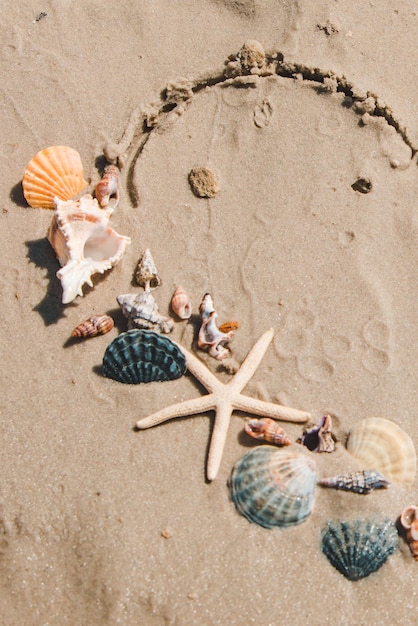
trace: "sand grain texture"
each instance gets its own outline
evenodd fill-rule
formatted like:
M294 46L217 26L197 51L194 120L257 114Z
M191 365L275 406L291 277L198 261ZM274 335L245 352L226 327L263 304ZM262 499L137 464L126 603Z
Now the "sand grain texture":
M173 289L181 283L192 298L195 314L204 292L212 293L221 322L240 321L231 347L234 360L240 364L257 338L272 325L276 336L246 393L310 411L316 420L330 411L340 441L334 454L315 457L321 478L359 469L342 444L351 425L368 416L381 416L396 421L418 445L417 406L417 162L416 6L411 0L378 3L251 0L236 2L216 0L165 2L52 2L19 4L4 0L0 33L2 170L0 284L2 299L0 550L0 622L9 625L140 624L153 625L388 624L409 620L416 604L417 566L404 542L379 572L355 583L343 579L320 552L321 530L329 519L376 516L395 520L405 506L417 503L417 478L410 488L395 485L365 497L319 488L313 515L298 528L268 530L251 525L233 509L226 484L233 464L253 445L242 434L243 416L233 416L218 478L209 485L204 478L212 415L195 416L136 433L134 422L167 405L195 396L203 390L189 377L163 384L127 386L101 376L100 366L106 346L127 325L116 304L117 294L139 291L131 282L139 256L150 247L163 283L154 293L162 314L167 315ZM46 236L52 213L28 208L19 187L25 165L39 149L61 143L79 150L92 189L100 177L95 160L113 152L121 161L121 202L111 219L112 227L133 239L121 262L70 305L62 306L57 262ZM235 80L224 74L227 60L248 40L260 41L275 69ZM108 334L81 343L67 341L73 328L92 314L112 313L117 326ZM198 166L215 171L220 191L211 199L196 197L191 191L187 174ZM194 335L193 323L178 323L172 337L190 349ZM357 191L351 186L362 176L373 183L369 194ZM224 382L230 377L207 355L200 356ZM302 427L286 423L286 432L296 441Z

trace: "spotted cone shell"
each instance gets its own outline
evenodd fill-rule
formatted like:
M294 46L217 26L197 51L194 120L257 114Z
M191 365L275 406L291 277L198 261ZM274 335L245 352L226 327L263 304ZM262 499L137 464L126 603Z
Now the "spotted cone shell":
M54 196L62 200L69 200L81 192L88 184L83 175L83 168L79 152L67 146L53 146L44 149L37 153L26 166L22 181L23 192L26 200L31 207L38 208L55 209Z

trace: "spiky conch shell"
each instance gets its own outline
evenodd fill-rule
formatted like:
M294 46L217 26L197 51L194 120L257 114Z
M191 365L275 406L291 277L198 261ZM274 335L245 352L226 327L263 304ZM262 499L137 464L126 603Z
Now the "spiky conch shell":
M34 208L55 209L54 197L58 197L61 200L70 200L86 188L88 184L84 177L80 154L75 150L66 146L52 146L42 150L36 154L26 166L22 181L23 193L29 205Z
M390 480L410 486L414 481L416 470L416 453L414 445L409 435L393 422L385 418L373 417L362 420L350 431L347 443L347 449L362 465L364 469L372 469L380 471Z
M62 201L56 197L56 210L48 232L48 239L51 244L62 267L57 273L62 285L63 291L62 302L66 304L74 300L77 295L83 296L83 284L93 287L92 276L97 273L103 273L117 264L120 260L127 246L130 242L130 238L120 235L108 225L111 211L104 210L99 207L97 200L87 193L76 201Z

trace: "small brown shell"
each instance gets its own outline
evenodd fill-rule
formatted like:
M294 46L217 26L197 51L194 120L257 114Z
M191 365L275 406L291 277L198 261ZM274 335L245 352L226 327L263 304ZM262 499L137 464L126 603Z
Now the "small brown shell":
M117 205L119 198L119 188L118 184L119 178L119 169L114 165L109 165L105 167L103 176L95 188L95 193L97 201L102 208L106 208L109 204L110 199L114 196L114 206Z
M405 531L406 540L409 546L411 552L414 559L418 561L418 506L409 506L404 509L401 515L400 520L401 523L406 532Z
M277 422L270 418L263 418L259 419L253 419L249 421L244 425L244 429L247 434L256 439L282 446L291 444L291 440Z
M174 313L181 319L185 320L191 318L192 310L191 301L188 295L182 286L178 286L175 290L172 297L171 302L171 307Z
M228 333L232 331L236 331L239 327L239 322L237 321L228 321L221 324L217 328L223 333Z
M105 334L112 330L114 326L114 322L111 316L103 314L104 315L94 315L78 325L71 333L71 337L82 338L92 337Z
M23 192L26 200L31 207L38 208L55 209L54 196L62 200L69 200L81 192L89 184L84 179L80 154L75 150L66 146L53 146L44 149L37 153L26 166L22 181Z

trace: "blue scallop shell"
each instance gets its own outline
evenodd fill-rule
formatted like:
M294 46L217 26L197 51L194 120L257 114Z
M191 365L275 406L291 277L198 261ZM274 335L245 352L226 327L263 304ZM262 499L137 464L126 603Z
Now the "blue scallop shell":
M376 522L368 520L357 520L338 522L329 522L322 540L322 550L332 565L349 580L354 581L361 579L378 570L386 561L389 556L398 548L398 535L394 524L388 518L380 522Z
M245 516L250 522L254 522L266 528L277 526L285 527L302 523L312 512L315 498L316 468L315 463L304 455L296 453L291 450L280 450L273 446L259 446L246 453L233 469L229 483L231 498L238 512Z
M108 345L103 358L103 372L105 376L123 383L131 384L144 383L154 381L165 381L177 379L186 372L186 362L184 354L177 345L170 339L152 331L135 329L121 334Z

